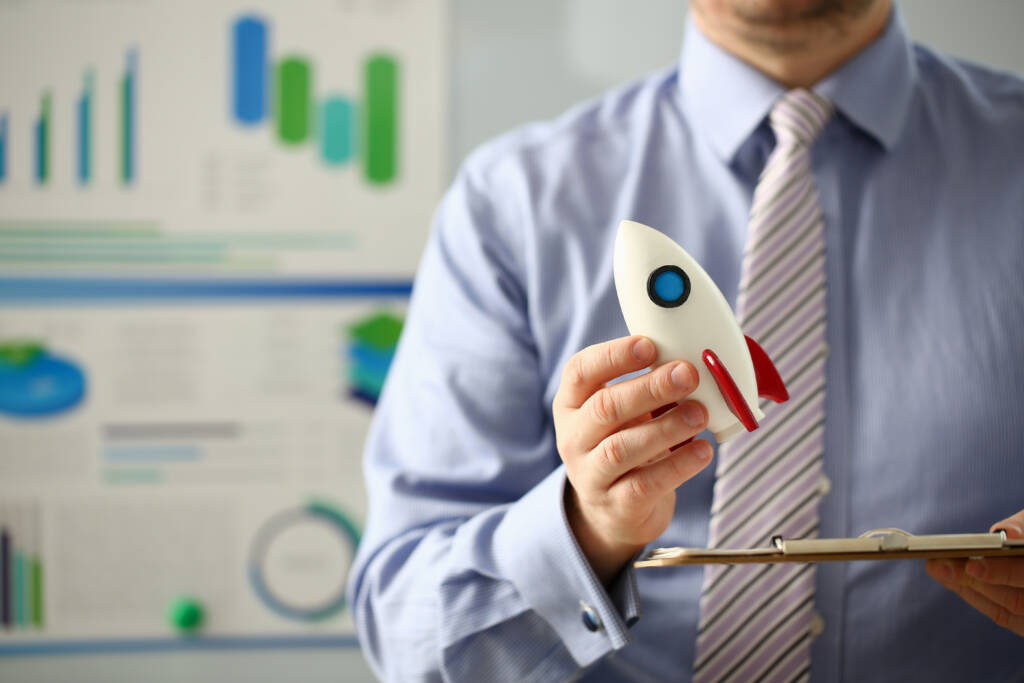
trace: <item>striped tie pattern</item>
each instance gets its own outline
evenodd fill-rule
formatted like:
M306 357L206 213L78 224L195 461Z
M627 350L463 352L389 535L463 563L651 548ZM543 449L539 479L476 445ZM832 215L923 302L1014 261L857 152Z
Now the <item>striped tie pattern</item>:
M736 438L719 448L708 547L753 547L766 545L776 533L788 538L815 537L818 527L818 503L821 498L825 383L825 251L822 215L812 173L810 147L834 112L831 103L803 88L785 93L771 110L770 121L777 142L755 189L737 304L737 316L746 334L759 341L775 363L790 392L790 401L780 405L765 403L766 418L759 430ZM813 564L782 564L774 565L708 565L702 593L694 680L700 683L723 681L793 681L809 679L814 580Z

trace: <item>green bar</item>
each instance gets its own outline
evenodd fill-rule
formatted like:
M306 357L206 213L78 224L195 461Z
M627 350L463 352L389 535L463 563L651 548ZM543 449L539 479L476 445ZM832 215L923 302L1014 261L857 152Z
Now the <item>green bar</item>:
M298 57L290 57L280 61L277 71L276 106L277 134L282 141L289 144L296 144L305 141L310 135L311 107L311 68L307 61Z
M132 85L130 75L126 74L121 80L120 87L120 109L121 113L120 148L120 171L122 182L126 183L131 180L131 92Z
M42 628L44 624L43 576L43 567L39 556L31 557L30 563L31 583L31 623L37 628Z
M13 588L12 593L14 598L13 613L13 621L16 626L23 627L28 624L27 606L28 591L26 559L22 553L16 551L14 555L13 568Z
M364 80L365 115L364 122L364 175L370 182L383 184L392 181L397 173L398 142L397 138L398 98L398 66L395 59L381 54L369 58L365 65Z

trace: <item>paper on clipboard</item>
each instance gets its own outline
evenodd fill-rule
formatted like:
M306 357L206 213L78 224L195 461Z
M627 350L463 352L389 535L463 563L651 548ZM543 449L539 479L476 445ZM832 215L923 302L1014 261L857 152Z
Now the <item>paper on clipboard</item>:
M788 540L774 536L770 547L745 549L661 548L652 550L634 563L635 567L651 567L681 565L845 561L871 560L926 559L1001 556L1024 556L1024 540L1007 539L1005 532L972 534L915 535L899 529L886 528L869 531L857 538L795 539Z

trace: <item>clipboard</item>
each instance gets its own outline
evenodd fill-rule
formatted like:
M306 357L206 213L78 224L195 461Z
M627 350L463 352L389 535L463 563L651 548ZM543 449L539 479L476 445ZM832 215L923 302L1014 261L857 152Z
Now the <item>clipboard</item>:
M937 559L1024 556L1024 540L1008 539L1005 532L967 534L914 535L900 529L885 528L871 530L857 538L795 539L788 540L778 536L772 537L770 547L749 549L669 548L653 549L634 562L636 568L683 565L777 563L917 559Z

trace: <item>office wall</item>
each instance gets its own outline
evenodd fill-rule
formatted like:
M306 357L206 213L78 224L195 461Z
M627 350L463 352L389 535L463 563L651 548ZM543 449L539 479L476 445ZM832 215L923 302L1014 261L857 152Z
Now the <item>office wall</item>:
M521 122L554 116L576 102L676 59L687 3L674 0L646 0L630 4L616 0L452 0L449 17L451 23L449 119L447 175L476 144ZM370 680L370 675L358 652L349 648L294 648L284 649L166 653L64 655L0 660L0 680L21 681L311 681ZM956 0L905 0L899 4L913 37L956 55L1024 73L1024 46L1019 40L1020 27L1024 26L1024 4L1016 0L986 0L969 4Z

